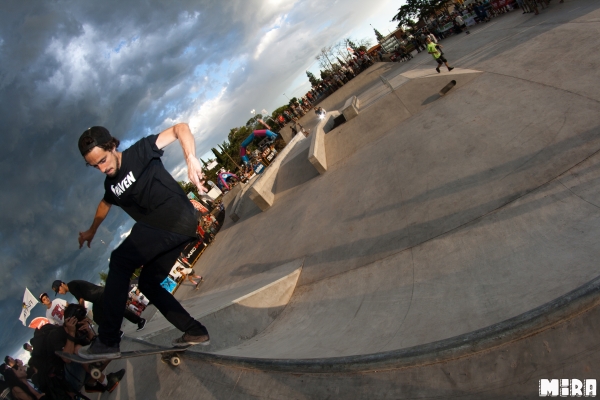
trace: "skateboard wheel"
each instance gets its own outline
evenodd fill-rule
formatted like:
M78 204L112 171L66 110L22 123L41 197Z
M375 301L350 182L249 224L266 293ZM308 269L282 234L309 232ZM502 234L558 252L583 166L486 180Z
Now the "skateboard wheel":
M100 370L96 368L93 368L90 372L91 377L96 380L100 379L100 378L102 374Z
M181 361L179 357L177 356L172 356L169 361L172 366L176 366L180 365Z

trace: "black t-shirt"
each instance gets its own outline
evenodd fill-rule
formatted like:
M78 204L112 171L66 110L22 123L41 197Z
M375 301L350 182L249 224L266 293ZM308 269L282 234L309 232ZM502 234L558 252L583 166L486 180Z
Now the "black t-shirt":
M120 207L137 222L144 223L153 227L188 236L195 237L197 221L196 212L183 190L171 175L165 169L160 159L164 152L156 147L157 135L151 135L140 140L127 149L123 151L120 169L115 177L111 178L107 176L104 183L105 189L104 201Z
M74 280L67 283L69 291L76 299L78 304L80 298L93 303L101 302L104 291L104 287L99 286L86 281L80 280Z

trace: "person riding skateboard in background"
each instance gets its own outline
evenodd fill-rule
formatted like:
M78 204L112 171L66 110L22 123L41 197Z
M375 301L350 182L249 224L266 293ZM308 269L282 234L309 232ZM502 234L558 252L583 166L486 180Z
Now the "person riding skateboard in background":
M82 280L75 280L65 283L60 280L55 280L52 285L52 289L58 294L63 295L70 292L75 298L80 305L85 307L85 301L92 303L93 307L92 309L94 322L99 326L102 326L104 322L104 308L103 310L105 288ZM146 320L142 318L130 310L125 309L123 316L128 320L138 326L137 331L141 331L146 326Z
M442 45L433 43L430 37L426 37L427 46L427 50L429 54L431 54L438 64L435 70L439 73L441 72L439 68L443 63L447 67L448 71L451 71L455 68L449 66L448 63L440 49L443 47Z
M99 329L99 336L90 346L79 351L80 357L88 359L116 358L120 356L120 328L128 296L130 277L139 266L143 265L139 280L139 288L170 323L184 334L173 342L173 346L186 346L198 344L210 344L208 330L198 321L194 319L172 295L161 287L161 283L169 273L177 258L188 243L197 239L196 233L197 217L196 212L183 190L162 164L163 148L177 140L181 145L187 165L189 178L203 194L208 191L201 183L202 177L201 165L195 154L194 138L187 124L179 123L156 135L144 137L122 152L117 150L120 143L106 128L99 126L88 128L79 138L78 147L87 164L106 175L104 182L105 193L97 208L91 227L86 231L78 233L80 249L87 241L89 247L99 227L113 205L119 206L136 221L129 236L111 253L103 306L105 319Z

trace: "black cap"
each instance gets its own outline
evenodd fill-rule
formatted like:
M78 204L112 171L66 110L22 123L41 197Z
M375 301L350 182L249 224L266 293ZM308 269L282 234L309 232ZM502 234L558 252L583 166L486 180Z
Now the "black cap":
M45 293L40 294L39 296L39 300L42 301L42 298L45 296L49 297L47 293L43 292Z
M112 138L111 134L106 128L99 126L95 126L87 129L79 138L78 145L81 155L84 156L91 151L94 147L102 145L109 142Z
M52 284L52 288L55 292L56 293L55 296L58 294L58 291L60 287L63 282L60 280L55 280Z

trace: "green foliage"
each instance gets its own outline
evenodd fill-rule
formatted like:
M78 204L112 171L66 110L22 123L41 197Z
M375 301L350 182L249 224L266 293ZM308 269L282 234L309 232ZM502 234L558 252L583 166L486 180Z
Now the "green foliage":
M356 52L358 50L358 46L350 39L349 38L345 40L348 48L349 47Z
M200 197L197 187L192 183L183 181L178 181L178 183L182 188L187 196L187 194L191 191L198 200Z
M431 16L435 15L437 11L444 9L448 12L448 7L452 0L407 0L405 4L400 7L397 14L393 17L392 21L398 21L398 26L403 27L414 26L416 21L420 19L426 20Z
M108 277L108 272L101 271L103 272L99 272L100 282L100 286L105 286L107 277Z
M309 80L309 81L313 87L318 86L320 82L319 81L312 72L308 71L306 71L307 76Z
M378 30L374 28L375 35L378 42L381 42L384 38L384 37Z
M224 164L224 158L215 148L211 148L211 150L215 156L218 163L222 165Z

